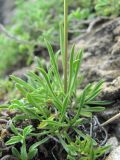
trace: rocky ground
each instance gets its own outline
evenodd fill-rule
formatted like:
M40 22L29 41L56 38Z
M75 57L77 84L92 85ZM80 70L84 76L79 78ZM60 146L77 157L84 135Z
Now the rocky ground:
M116 18L105 23L98 25L95 26L93 30L89 33L87 33L83 36L82 36L73 42L77 44L77 50L80 48L84 48L84 59L83 64L81 69L84 74L85 80L85 84L103 79L105 80L105 84L103 88L103 91L101 95L101 99L104 99L112 101L112 104L108 106L104 112L99 115L101 117L102 121L105 121L120 112L120 18ZM118 143L117 142L118 146L120 141L120 118L118 118L118 119L114 121L107 126L109 137L114 136L113 141L112 139L112 144L114 144L116 139L117 139ZM105 160L119 160L120 158L120 145L111 152L110 156Z

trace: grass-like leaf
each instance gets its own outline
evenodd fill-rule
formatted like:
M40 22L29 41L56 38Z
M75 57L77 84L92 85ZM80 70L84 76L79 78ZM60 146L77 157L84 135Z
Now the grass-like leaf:
M70 53L72 54L70 54L70 58L69 71L69 82L68 91L70 88L72 79L74 72L74 64L73 66L74 62L74 55L75 45L74 44Z
M14 137L10 137L12 138L6 142L6 145L10 145L15 144L22 141L22 137L20 136L12 136Z
M38 142L37 142L30 146L32 147L29 148L29 152L30 151L35 149L42 144L47 142L49 139L49 137L47 137L43 139Z
M45 88L45 84L42 78L34 73L35 72L28 72L28 74L27 75L35 81L39 82L40 87L41 86L44 86Z
M92 105L108 105L112 103L113 102L107 101L90 101L85 104Z
M14 147L12 147L12 154L20 160L21 158L21 156L18 150Z
M34 92L34 88L26 82L21 79L14 76L10 76L12 80L13 80L17 83L22 86L27 90L32 92L33 90Z
M74 63L73 67L75 71L73 72L75 72L73 76L72 75L72 80L71 85L69 90L71 91L69 91L71 95L71 92L73 92L76 82L77 78L78 72L80 68L81 63L83 55L83 50L80 50L77 55L76 58L75 62Z
M60 75L58 69L58 64L57 66L55 55L53 51L52 47L48 41L46 40L45 40L47 48L48 48L49 56L50 54L50 59L54 72L56 78L58 82L58 84L61 88L61 90L63 86L62 85L61 78L60 80Z
M64 99L61 113L61 121L63 121L65 117L65 115L68 105L69 99L69 95L66 95L65 99Z
M84 108L80 111L93 112L100 112L105 110L105 108L103 107L91 107L87 108Z

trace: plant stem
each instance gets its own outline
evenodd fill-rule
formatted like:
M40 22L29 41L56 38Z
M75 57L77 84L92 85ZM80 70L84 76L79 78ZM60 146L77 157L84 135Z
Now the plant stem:
M64 54L65 58L64 61L65 59L64 64L64 91L66 94L67 90L67 66L68 68L67 64L68 66L67 60L68 62L68 0L64 0Z

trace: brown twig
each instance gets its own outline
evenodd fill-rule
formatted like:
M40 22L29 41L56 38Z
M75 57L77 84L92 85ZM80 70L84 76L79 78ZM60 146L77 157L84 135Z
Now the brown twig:
M120 118L120 113L117 114L111 118L107 120L107 121L101 124L101 127L103 127L111 123L119 118Z
M97 17L96 19L87 21L86 24L88 24L88 28L85 30L81 29L83 30L79 30L80 33L84 33L85 34L81 35L74 39L69 42L71 43L75 42L81 39L92 31L96 24L98 24L100 22L110 20L112 19L108 17ZM79 24L82 25L86 22L84 20L82 23Z
M72 33L79 32L80 33L84 33L88 31L85 29L76 29L74 30L70 30L67 32Z
M7 155L3 157L0 159L1 160L7 160L11 158L14 160L16 160L18 159L11 155Z
M2 32L6 37L15 41L17 42L15 43L18 43L26 45L39 45L40 47L44 47L44 45L40 44L36 43L38 42L32 41L23 40L19 38L14 35L13 35L7 31L5 27L1 24L0 25L0 32ZM52 46L53 45L58 47L58 44L54 42L52 42Z

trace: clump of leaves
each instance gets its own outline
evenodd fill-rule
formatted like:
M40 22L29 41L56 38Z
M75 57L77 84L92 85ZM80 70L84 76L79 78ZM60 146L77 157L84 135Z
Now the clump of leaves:
M94 147L91 143L93 141L90 136L84 136L85 138L84 140L80 141L80 137L82 136L79 132L79 126L86 123L86 118L91 119L93 111L94 112L104 111L104 107L100 107L105 103L101 101L95 101L96 96L98 96L101 91L101 86L102 88L103 81L101 81L95 85L93 84L88 84L82 92L78 95L76 95L77 85L77 78L83 54L83 52L81 49L76 55L74 52L74 45L72 48L69 67L69 71L68 88L65 94L64 89L63 81L58 71L58 54L55 55L52 48L50 44L46 40L46 45L47 45L50 57L51 67L46 71L42 68L38 68L38 75L32 72L28 72L28 83L14 76L10 76L16 83L16 87L20 90L24 97L23 99L19 100L14 100L10 106L10 109L14 109L19 111L23 114L14 116L14 121L28 119L33 121L36 120L40 123L37 124L37 129L41 133L45 133L44 138L48 137L52 137L56 138L66 151L68 155L68 159L75 159L80 156L84 158L88 154L87 156L94 156L91 160L95 159L101 155L101 151L105 151L107 147L101 147L96 148L95 153L91 155ZM87 151L90 149L84 151L85 155L81 151L85 149L85 145L91 145L91 153ZM71 128L77 139L71 137ZM85 143L82 148L81 143ZM86 137L87 137L87 143L86 141ZM97 145L94 146L97 147ZM78 142L79 139L79 144Z
M102 147L96 148L96 144L97 145L95 141L92 139L91 138L89 135L85 135L87 136L82 141L77 137L75 142L74 143L72 142L68 145L66 146L68 147L70 152L68 156L68 159L70 160L74 160L76 156L76 159L80 158L78 159L83 160L95 160L102 155L103 155L108 148L108 146L104 147ZM82 157L81 155L82 152Z
M28 136L30 136L31 133L33 129L32 126L28 126L23 129L21 134L19 130L20 129L15 128L15 127L11 122L11 129L15 135L16 136L14 136L8 141L7 141L6 145L12 145L17 143L21 143L22 145L20 151L20 153L17 148L13 147L12 146L12 151L13 157L14 155L17 159L22 160L32 160L35 156L37 153L38 152L37 147L43 143L44 143L49 139L47 138L46 138L41 141L35 143L31 145L28 151L27 153L27 151L26 140Z

